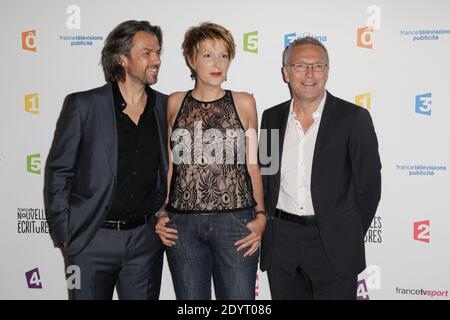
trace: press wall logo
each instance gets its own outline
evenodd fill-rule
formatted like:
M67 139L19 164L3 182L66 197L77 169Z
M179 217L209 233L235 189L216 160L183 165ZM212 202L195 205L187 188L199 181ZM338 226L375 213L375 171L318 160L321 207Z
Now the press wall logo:
M25 273L26 281L29 289L42 289L42 281L40 275L39 270L37 267Z
M75 5L69 5L66 10L66 14L68 14L69 15L66 21L66 23L67 29L71 30L76 29L81 29L81 9L79 6Z
M373 27L362 27L357 29L357 46L363 48L369 49L373 49Z
M81 289L81 270L79 266L77 265L69 265L66 270L66 279L67 287L69 290L76 289Z
M39 102L38 93L32 93L24 96L25 104L24 102L25 112L26 112L34 114L39 114Z
M410 29L408 30L404 29L400 30L400 35L407 38L413 42L418 41L438 41L444 39L444 37L450 35L450 29L442 28L418 28L416 29Z
M37 51L37 47L36 30L28 30L30 31L26 31L22 32L22 49L28 51L32 52L36 52Z
M48 210L41 208L17 208L17 234L47 234L52 233L48 222Z
M365 236L364 241L367 243L382 243L382 218L378 216L375 216Z
M372 102L371 96L372 96L370 92L366 93L365 93L355 96L355 104L366 109L370 111L372 105L371 100Z
M284 35L284 47L286 48L292 42L296 39L299 38L307 37L308 36L320 41L321 42L326 42L328 39L326 35L318 35L307 32L301 33L292 32L294 33L288 33Z
M395 293L400 295L404 295L423 296L432 298L439 297L448 297L448 289L446 290L426 289L408 289L396 287L396 289Z
M40 155L39 153L37 154L31 154L26 156L27 172L35 174L41 174L41 162Z
M434 176L442 172L446 172L447 170L447 166L445 165L441 165L419 164L406 164L408 165L402 164L397 164L396 167L397 170L407 172L409 177L410 176Z
M363 48L369 49L373 49L374 35L374 29L381 29L381 8L375 5L371 5L366 9L366 13L369 15L366 22L365 26L357 28L357 46Z
M416 100L415 107L415 112L419 114L424 115L431 116L432 106L432 92L416 95L415 102Z
M369 300L369 291L376 290L381 290L381 268L377 265L370 265L365 269L364 273L360 275L361 279L358 280L357 287L357 300Z
M367 286L365 278L361 280L358 280L357 285L357 300L370 300Z
M250 32L244 33L243 38L243 50L246 52L258 54L258 43L259 39L258 35L258 31L254 31Z
M93 45L98 43L99 41L103 41L104 37L102 35L88 34L80 34L76 35L60 35L59 37L60 41L69 42L71 47L93 46ZM76 5L69 5L67 8L65 13L68 15L66 21L66 26L68 30L81 30L81 8Z
M426 243L430 243L431 238L430 231L430 220L425 220L421 221L418 221L413 223L413 238L414 240Z

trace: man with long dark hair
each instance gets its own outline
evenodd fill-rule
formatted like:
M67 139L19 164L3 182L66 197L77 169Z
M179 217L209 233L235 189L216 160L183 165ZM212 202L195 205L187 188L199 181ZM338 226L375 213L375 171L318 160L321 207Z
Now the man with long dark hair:
M106 38L101 60L107 84L101 87L67 95L57 125L52 146L47 161L45 194L55 242L62 247L68 265L79 266L81 278L80 287L70 290L73 299L111 299L116 285L119 297L123 299L159 299L163 258L163 245L154 231L155 214L163 204L166 194L167 156L166 108L167 96L149 88L156 83L161 60L162 33L160 28L145 21L125 21L117 26Z

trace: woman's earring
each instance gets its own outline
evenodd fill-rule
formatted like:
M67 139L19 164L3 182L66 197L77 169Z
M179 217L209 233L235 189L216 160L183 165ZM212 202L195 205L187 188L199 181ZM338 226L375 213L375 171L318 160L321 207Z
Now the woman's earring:
M191 80L195 80L197 75L198 74L194 71L196 70L191 70L191 76L190 74Z

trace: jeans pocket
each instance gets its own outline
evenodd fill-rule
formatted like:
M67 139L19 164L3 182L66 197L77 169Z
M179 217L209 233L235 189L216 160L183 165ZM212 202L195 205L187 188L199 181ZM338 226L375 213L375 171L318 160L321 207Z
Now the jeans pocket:
M179 218L180 214L175 213L168 211L167 212L169 219L168 223L167 221L167 226L172 225L172 226L176 224L176 220L178 220L178 216Z
M254 220L255 216L254 210L245 210L247 211L238 212L234 212L230 213L230 215L235 225L236 225L248 232L251 232L247 225L250 221Z

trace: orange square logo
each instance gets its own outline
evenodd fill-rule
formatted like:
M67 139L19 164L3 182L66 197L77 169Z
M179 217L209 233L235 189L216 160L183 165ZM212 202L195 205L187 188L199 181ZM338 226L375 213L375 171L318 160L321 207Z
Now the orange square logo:
M357 46L360 47L369 49L373 49L373 27L363 27L357 29Z
M32 30L28 31L22 32L22 49L25 50L33 52L36 52L36 30Z

